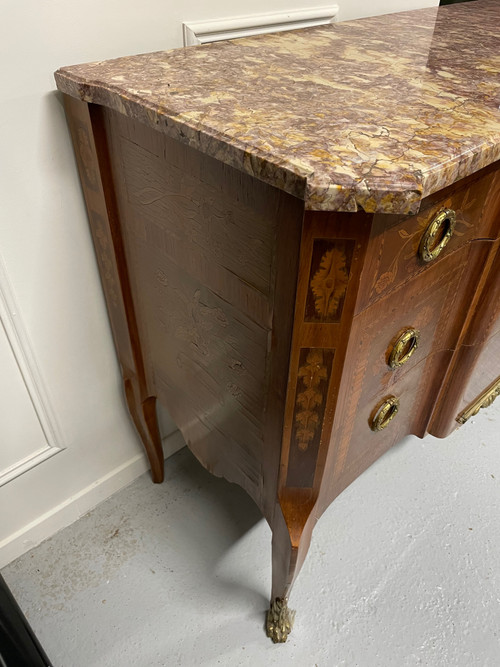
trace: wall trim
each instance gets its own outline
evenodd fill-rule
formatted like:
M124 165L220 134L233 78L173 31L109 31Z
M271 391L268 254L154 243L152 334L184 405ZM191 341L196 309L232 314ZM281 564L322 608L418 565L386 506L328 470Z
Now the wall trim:
M135 456L67 499L19 530L0 541L0 569L64 528L71 524L105 500L131 483L150 468L145 454L140 453ZM163 447L166 459L186 445L179 431L175 431L163 440Z
M339 7L336 3L332 5L280 12L258 14L206 21L191 22L191 21L183 22L183 32L184 46L191 46L204 43L265 33L282 31L327 24L334 22L339 11Z
M64 449L59 427L52 408L47 390L43 382L32 348L27 331L21 318L12 287L9 280L3 259L0 254L0 325L4 330L21 375L44 435L45 441L35 452L5 469L0 471L0 486L7 483L51 457Z

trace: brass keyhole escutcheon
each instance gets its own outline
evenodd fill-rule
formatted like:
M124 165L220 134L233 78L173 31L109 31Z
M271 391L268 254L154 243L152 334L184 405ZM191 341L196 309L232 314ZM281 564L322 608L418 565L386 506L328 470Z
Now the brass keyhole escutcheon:
M371 429L374 431L380 431L386 428L396 415L399 409L399 401L396 397L392 396L385 399L376 409L371 421Z
M454 210L450 209L441 209L429 224L422 237L419 248L419 257L425 262L429 262L435 260L443 250L452 236L455 228L456 220L456 214Z
M394 370L406 363L418 347L420 338L420 332L413 328L408 328L402 332L395 342L391 350L388 361L389 367Z

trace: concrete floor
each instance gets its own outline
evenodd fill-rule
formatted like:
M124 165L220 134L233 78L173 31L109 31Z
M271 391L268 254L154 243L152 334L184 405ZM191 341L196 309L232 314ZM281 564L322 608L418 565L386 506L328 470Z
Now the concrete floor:
M287 645L273 645L264 635L263 625L270 587L270 530L244 491L208 474L185 448L167 462L167 481L158 487L145 475L72 525L5 568L2 572L56 667L139 667L213 665L295 665L303 667L407 667L418 665L437 667L499 667L500 661L500 407L499 401L446 440L407 438L376 463L337 499L317 525L309 554L292 596L291 605L297 609L296 625Z

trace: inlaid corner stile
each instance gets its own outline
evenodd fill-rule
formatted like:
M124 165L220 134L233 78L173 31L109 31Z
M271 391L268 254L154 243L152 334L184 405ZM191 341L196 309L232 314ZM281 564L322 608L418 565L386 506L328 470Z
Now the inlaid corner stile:
M336 398L332 378L341 374L348 333L356 299L362 257L366 246L371 215L359 215L355 220L348 214L308 213L305 217L301 245L299 279L297 291L286 410L282 450L280 492L285 495L295 488L310 489L314 497L320 482L331 430Z

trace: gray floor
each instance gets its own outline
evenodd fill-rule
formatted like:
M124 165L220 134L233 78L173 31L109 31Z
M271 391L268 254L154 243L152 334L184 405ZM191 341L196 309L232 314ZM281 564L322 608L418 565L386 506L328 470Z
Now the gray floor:
M264 636L263 623L270 585L270 530L243 491L206 473L185 449L168 460L166 483L153 486L146 474L71 526L6 567L2 572L56 667L154 667L162 665L298 665L306 667L402 667L418 665L437 667L500 666L500 405L494 405L446 440L408 438L389 452L336 500L317 525L308 558L292 595L291 606L297 609L296 627L286 645L274 645Z

